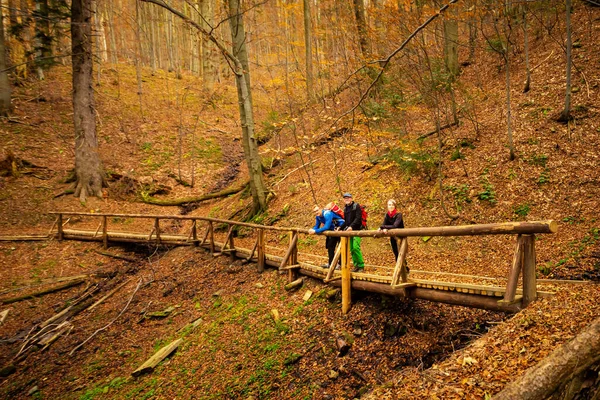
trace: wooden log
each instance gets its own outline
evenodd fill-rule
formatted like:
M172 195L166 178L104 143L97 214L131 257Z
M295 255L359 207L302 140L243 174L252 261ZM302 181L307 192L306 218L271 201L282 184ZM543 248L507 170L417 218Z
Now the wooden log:
M292 236L288 249L286 253L282 259L279 269L283 268L286 264L287 265L290 258L294 252L298 238L297 234L293 235Z
M86 279L77 279L70 281L66 282L60 285L38 291L24 295L0 300L0 303L5 304L9 304L32 298L41 296L59 291L73 287L82 284Z
M597 318L580 332L576 337L559 347L533 367L527 370L522 376L510 383L499 393L494 396L494 400L507 400L511 399L532 400L539 400L549 398L563 385L572 378L578 376L600 360L600 318Z
M341 270L342 304L342 313L346 314L350 311L351 307L351 281L350 260L350 256L349 239L346 237L341 237L341 257L342 261Z
M96 253L104 256L113 258L123 260L130 262L135 262L139 261L135 259L130 257L120 255L102 251L95 250L95 254Z
M189 323L178 330L178 333L182 333L185 335L183 336L188 335L192 333L196 328L202 324L203 320L202 318L197 318L197 319Z
M284 288L287 292L288 291L299 288L300 287L303 285L304 279L302 278L298 278L298 279L285 285Z
M207 239L209 234L209 229L207 225L207 228L203 237L203 238L199 244L199 246L203 246L205 243Z
M132 372L132 376L137 377L145 373L152 372L157 365L172 353L176 350L183 341L183 339L177 339L165 346L159 350L150 358L139 367Z
M298 265L298 250L297 245L298 237L298 233L291 230L289 234L290 238L290 247L292 248L292 252L288 261L290 265ZM288 282L294 281L298 276L296 269L292 268L293 269L288 269Z
M396 236L401 237L420 236L468 236L485 235L508 234L525 234L548 233L556 233L558 228L557 222L552 220L547 221L510 222L506 223L482 224L455 226L429 227L406 228L400 229L391 229L386 232L374 230L346 231L328 231L321 233L326 236L343 237L383 237Z
M258 237L257 256L258 260L257 261L258 268L258 272L262 273L264 271L265 267L266 256L265 249L265 230L263 229L258 229Z
M210 252L213 253L215 252L214 230L214 228L212 222L209 222L208 226L210 241Z
M297 270L301 268L302 267L298 264L294 264L292 265L288 265L282 268L279 269L282 270L286 270L288 271L293 270Z
M4 310L1 312L0 313L0 325L4 322L10 311L10 307L9 309Z
M0 242L3 241L44 241L49 239L51 237L48 235L18 235L14 236L0 236Z
M341 357L345 356L348 352L350 350L351 346L345 339L345 338L341 336L337 336L336 339L336 345L338 352L337 357Z
M155 218L154 229L155 229L156 239L157 244L159 244L161 243L160 230L160 220L159 218Z
M197 225L197 221L195 220L192 221L191 235L194 246L198 246L197 228L196 223Z
M522 265L523 269L523 306L526 306L537 299L536 265L535 242L535 237L532 235L523 235L523 261Z
M522 268L523 256L523 239L522 235L518 235L516 247L511 270L509 274L508 279L506 290L503 300L508 303L514 301L517 288L518 280Z
M104 249L107 249L108 247L108 226L107 228L108 223L107 216L104 216L103 219L103 226L102 231L103 245Z
M326 282L331 281L332 278L336 267L340 259L341 255L341 242L336 246L336 250L334 254L334 257L328 270L325 280Z
M120 289L124 286L129 282L129 279L126 279L126 280L114 288L108 293L104 296L91 305L88 309L88 310L92 310L93 309L109 298L113 295Z
M251 251L249 255L245 260L245 262L250 262L254 256L254 255L256 252L258 245L259 239L257 235L257 238Z
M228 231L225 240L222 245L221 252L222 252L226 249L227 249L229 244L232 239L233 230L234 226L232 225L230 225L228 229Z
M407 242L407 238L403 238L400 240L399 253L392 277L391 285L398 285L399 281L406 282L407 276L406 269L404 265L406 261L407 249L408 249ZM404 274L401 272L404 266Z
M154 197L150 196L145 196L141 201L148 204L163 206L175 206L192 203L196 203L218 198L226 197L232 194L238 193L244 189L248 185L248 181L246 183L238 187L226 189L219 192L207 194L199 196L186 197L177 199L158 199Z

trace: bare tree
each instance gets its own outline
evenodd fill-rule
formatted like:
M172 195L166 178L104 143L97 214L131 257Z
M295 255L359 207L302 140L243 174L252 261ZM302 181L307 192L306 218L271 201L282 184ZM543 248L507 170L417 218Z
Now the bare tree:
M76 177L75 196L79 197L80 201L84 202L88 196L102 196L102 188L104 184L104 173L102 163L98 151L98 146L96 133L95 106L92 73L93 69L92 52L92 7L91 0L73 0L71 8L72 65L73 71L72 77L73 83L73 112L75 136L75 171Z
M305 42L306 74L306 78L307 100L310 101L314 98L314 78L313 74L312 53L312 36L311 17L310 0L303 0L304 8L304 24Z
M355 17L358 33L359 43L362 55L364 59L368 59L370 55L370 47L367 27L364 0L353 0L354 11Z
M5 44L4 23L2 18L0 18L0 116L5 116L9 113L11 105L11 88L10 83L8 77L6 57Z
M571 12L572 0L566 0L566 33L567 37L566 44L566 83L565 106L558 119L559 122L568 122L571 117L570 113L571 105L571 77L572 55L572 45L571 22Z

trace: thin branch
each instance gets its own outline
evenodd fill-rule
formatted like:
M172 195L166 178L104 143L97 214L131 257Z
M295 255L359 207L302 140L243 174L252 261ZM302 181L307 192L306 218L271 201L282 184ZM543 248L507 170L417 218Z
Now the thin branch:
M95 335L111 326L124 312L130 304L134 296L139 289L142 283L142 279L140 279L137 285L130 298L125 306L120 312L113 320L103 327L98 329L91 335L85 340L75 347L69 354L71 356L80 348L86 343L94 337Z

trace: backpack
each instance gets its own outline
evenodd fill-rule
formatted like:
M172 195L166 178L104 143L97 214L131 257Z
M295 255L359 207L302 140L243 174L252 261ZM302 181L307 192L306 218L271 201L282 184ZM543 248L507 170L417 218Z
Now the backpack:
M329 202L324 208L331 211L337 215L341 218L344 219L344 212L338 205L333 202Z
M357 206L360 207L361 213L361 229L365 230L369 229L367 227L367 222L368 214L366 210L365 206L361 205L357 203L354 203L355 207Z

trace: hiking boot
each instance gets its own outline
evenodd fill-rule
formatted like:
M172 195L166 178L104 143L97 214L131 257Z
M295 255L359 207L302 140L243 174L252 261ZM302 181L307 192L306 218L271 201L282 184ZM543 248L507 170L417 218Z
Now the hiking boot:
M320 266L320 268L327 269L329 268L329 265L328 264L324 264Z
M364 272L364 267L354 267L352 270L352 272L362 272L360 273Z
M341 264L337 264L337 267L336 265L335 270L341 270Z

